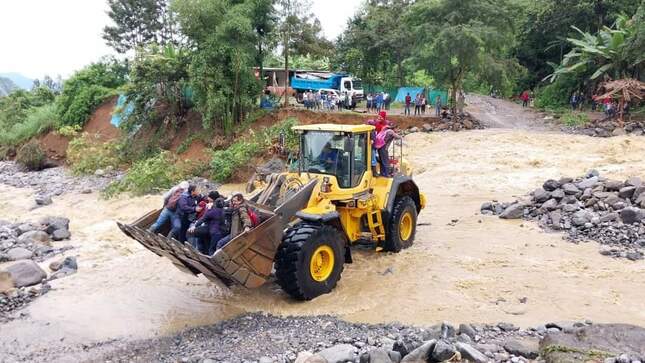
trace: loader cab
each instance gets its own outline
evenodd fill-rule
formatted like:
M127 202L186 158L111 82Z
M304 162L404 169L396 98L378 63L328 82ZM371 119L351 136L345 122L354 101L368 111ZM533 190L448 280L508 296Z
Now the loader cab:
M336 179L338 187L342 189L349 189L358 187L364 178L366 173L370 171L369 139L372 126L364 125L353 126L349 125L312 125L294 128L300 133L300 151L299 172L317 174Z

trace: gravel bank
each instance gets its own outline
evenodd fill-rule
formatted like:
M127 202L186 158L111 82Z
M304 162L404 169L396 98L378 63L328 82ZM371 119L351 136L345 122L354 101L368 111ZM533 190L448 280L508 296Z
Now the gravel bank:
M640 177L631 177L624 181L611 180L601 176L593 169L581 178L564 177L558 180L549 179L539 188L530 193L528 198L509 203L489 202L483 204L480 209L483 214L495 214L504 219L523 219L537 221L542 228L554 231L566 231L568 240L575 242L593 240L606 246L599 251L604 255L627 258L633 260L643 259L645 243L645 185Z
M36 199L41 199L40 205L49 204L52 196L59 196L66 193L89 193L102 190L121 175L120 172L99 170L98 175L86 176L71 176L64 167L58 167L50 168L39 171L25 171L13 161L0 161L0 183L19 188L33 188L36 193Z

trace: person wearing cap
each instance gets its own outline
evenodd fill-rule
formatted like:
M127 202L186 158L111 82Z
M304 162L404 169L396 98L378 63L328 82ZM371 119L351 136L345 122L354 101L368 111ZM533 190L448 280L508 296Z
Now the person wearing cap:
M380 176L390 177L389 162L389 158L388 149L391 142L395 139L402 139L402 137L392 130L391 126L386 124L381 131L377 132L374 142L373 146L377 151L379 159L380 167Z
M248 207L241 192L234 192L231 197L230 208L232 209L231 220L231 230L229 235L224 237L217 242L215 250L213 253L223 247L235 237L243 232L250 230L252 227L252 223L248 211Z
M183 181L176 185L163 195L163 208L160 214L157 219L149 228L150 232L156 233L167 223L171 221L176 209L176 203L181 194L188 189L189 185L188 181Z
M172 221L172 228L170 232L169 237L177 239L180 243L186 241L186 233L190 223L190 216L202 210L202 207L198 206L196 198L199 194L195 185L189 185L188 189L182 194L177 203L177 208Z

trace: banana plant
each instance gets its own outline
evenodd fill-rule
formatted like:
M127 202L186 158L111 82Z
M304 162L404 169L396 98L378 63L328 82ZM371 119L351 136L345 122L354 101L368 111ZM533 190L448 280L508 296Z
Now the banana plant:
M563 57L561 64L549 63L555 71L544 79L552 82L562 75L577 72L591 73L590 79L594 80L605 75L612 79L625 78L629 76L630 71L644 61L631 59L630 40L636 34L634 22L627 17L621 15L611 27L604 27L595 34L585 32L574 26L571 27L579 34L579 38L567 38L567 42L572 46L572 50Z

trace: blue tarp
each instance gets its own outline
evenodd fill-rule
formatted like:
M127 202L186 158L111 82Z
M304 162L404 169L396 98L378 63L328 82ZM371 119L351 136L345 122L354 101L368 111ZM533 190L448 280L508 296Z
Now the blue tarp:
M113 112L111 120L111 124L115 126L115 127L119 127L122 121L126 118L132 113L134 109L134 105L130 102L126 104L126 96L122 94L118 97L116 106Z
M395 102L405 102L405 98L408 93L411 97L413 103L415 98L418 93L424 93L424 88L422 87L400 87L397 93L395 100Z
M436 96L439 95L441 98L443 105L446 105L448 100L448 96L447 92L442 90L436 89L428 89L426 92L426 89L422 87L401 87L398 91L394 102L398 102L405 103L405 96L409 93L412 98L412 103L414 103L415 98L418 93L425 93L427 99L429 104L434 104Z

